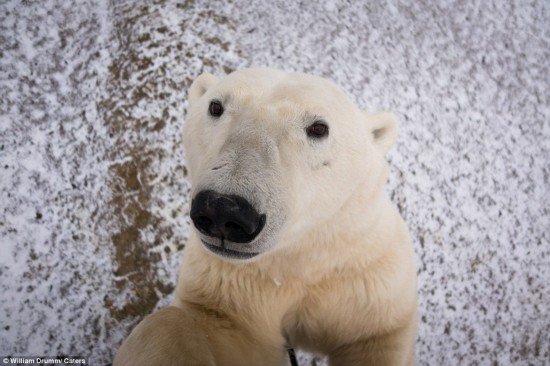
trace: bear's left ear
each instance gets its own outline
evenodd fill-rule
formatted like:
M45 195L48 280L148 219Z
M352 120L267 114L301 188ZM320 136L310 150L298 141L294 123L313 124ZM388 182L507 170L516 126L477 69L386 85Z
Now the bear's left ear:
M191 85L189 92L189 99L190 103L194 103L198 99L213 85L219 80L212 74L207 73L203 73L196 78Z
M376 113L367 113L367 119L370 133L372 133L374 142L384 156L394 144L396 140L398 131L398 125L396 116L390 112L380 112Z

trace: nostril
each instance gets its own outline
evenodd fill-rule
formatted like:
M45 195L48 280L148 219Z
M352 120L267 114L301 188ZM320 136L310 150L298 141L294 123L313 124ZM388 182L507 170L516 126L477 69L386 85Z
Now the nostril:
M241 226L233 222L226 222L224 225L226 230L231 233L238 234L247 234L246 230Z
M209 218L205 216L197 216L199 217L195 217L194 222L196 226L204 230L207 230L213 223L213 221Z

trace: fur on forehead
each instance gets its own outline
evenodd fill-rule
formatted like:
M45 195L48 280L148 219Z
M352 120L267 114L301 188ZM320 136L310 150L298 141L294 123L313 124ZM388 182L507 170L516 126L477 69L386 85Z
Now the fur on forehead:
M207 73L200 75L192 84L189 96L191 107L204 95L208 94L210 98L223 98L240 100L249 98L259 102L258 107L263 108L262 99L268 104L285 102L290 108L294 108L293 115L318 115L322 117L338 120L342 119L362 121L355 127L361 129L366 128L380 153L384 156L395 142L398 129L396 118L393 114L388 112L372 113L361 113L351 99L337 85L330 81L316 76L293 72L287 72L266 68L253 68L236 71L221 79Z
M232 73L221 79L208 74L200 75L191 86L190 97L191 107L198 103L198 98L205 96L203 103L217 98L229 108L235 108L240 112L245 112L240 108L253 107L257 114L262 112L271 113L275 111L289 118L298 118L308 121L312 115L336 124L340 119L358 123L357 128L362 129L360 111L346 93L331 81L315 76L305 74L268 69L245 69ZM360 133L357 129L355 133Z

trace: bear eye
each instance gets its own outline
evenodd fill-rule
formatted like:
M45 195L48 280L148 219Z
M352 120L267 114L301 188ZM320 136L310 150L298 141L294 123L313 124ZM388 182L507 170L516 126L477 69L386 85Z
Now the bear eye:
M308 137L315 138L317 139L326 137L329 133L329 129L327 124L322 121L315 121L315 122L306 128L306 132L308 136Z
M216 100L214 100L210 102L209 109L209 114L213 117L219 117L223 114L224 110L224 109L220 101Z

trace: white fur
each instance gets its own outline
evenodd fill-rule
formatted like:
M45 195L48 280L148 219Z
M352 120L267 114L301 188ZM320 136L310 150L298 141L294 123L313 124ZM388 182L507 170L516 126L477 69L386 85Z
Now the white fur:
M331 82L312 76L267 69L246 69L220 79L206 73L195 80L189 93L190 109L183 131L193 196L203 188L246 197L267 219L265 228L251 243L231 248L261 254L248 260L226 259L210 252L201 243L202 235L193 229L186 248L173 306L151 315L135 329L117 353L114 365L283 365L287 363L286 347L291 346L328 355L331 365L414 365L416 329L416 269L408 231L401 217L383 192L388 173L384 155L396 140L397 124L393 113L363 113ZM328 138L316 139L307 136L305 129L316 120L324 120L330 128ZM220 118L212 118L208 113L209 102L214 99L220 100L226 110Z

